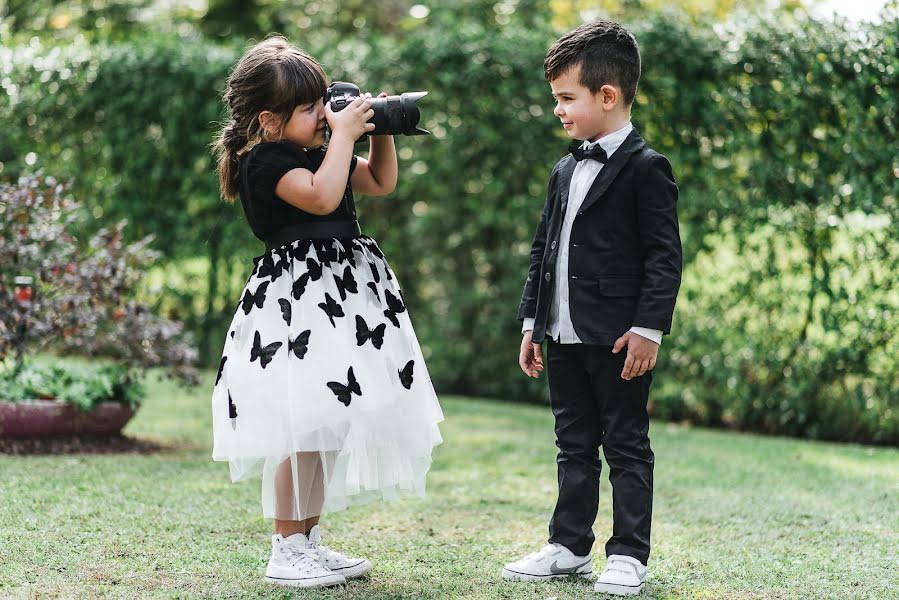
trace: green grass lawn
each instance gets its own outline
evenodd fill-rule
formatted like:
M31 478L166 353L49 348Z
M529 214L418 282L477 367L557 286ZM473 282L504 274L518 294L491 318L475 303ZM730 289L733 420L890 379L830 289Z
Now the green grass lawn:
M230 484L226 464L210 461L208 386L187 392L168 383L150 383L150 398L126 430L127 435L160 442L166 449L150 454L39 456L0 456L0 597L23 598L485 598L603 598L584 582L572 581L530 584L504 582L499 575L502 564L543 546L556 488L551 414L547 408L445 397L444 444L436 449L427 498L355 508L323 519L327 543L339 550L372 558L374 568L368 577L328 591L293 593L264 583L262 576L268 555L270 524L260 517L259 482ZM747 599L752 598L899 598L899 450L818 443L686 428L655 421L651 433L656 456L653 549L645 598ZM597 524L597 554L611 529L610 490L604 474Z

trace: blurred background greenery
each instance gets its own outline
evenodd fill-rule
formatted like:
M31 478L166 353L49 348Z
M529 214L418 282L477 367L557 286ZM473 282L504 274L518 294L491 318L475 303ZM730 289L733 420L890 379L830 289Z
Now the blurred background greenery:
M210 144L224 116L220 98L229 69L251 41L279 31L319 58L332 78L352 81L373 92L429 91L421 106L430 137L398 138L401 178L394 195L358 201L364 231L379 240L400 277L438 392L545 402L545 382L526 379L515 364L520 335L515 315L526 271L529 245L542 207L548 173L567 145L542 74L542 55L559 34L598 15L619 20L636 32L645 66L633 114L634 124L652 146L670 158L681 189L679 212L685 249L685 275L671 336L663 342L651 410L660 418L824 439L899 444L899 159L896 149L899 96L899 10L892 0L867 21L828 16L816 0L692 0L673 4L659 0L434 0L332 1L296 0L0 0L0 182L39 172L73 182L71 192L83 205L82 236L126 217L133 241L151 233L161 257L143 280L140 295L161 314L184 322L196 339L203 365L214 366L236 301L262 245L250 234L239 207L220 202Z

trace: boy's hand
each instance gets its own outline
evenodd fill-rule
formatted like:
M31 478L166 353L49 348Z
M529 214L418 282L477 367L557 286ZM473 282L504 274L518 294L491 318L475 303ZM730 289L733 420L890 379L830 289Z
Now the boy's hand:
M523 334L523 338L521 344L519 358L519 365L523 372L530 377L537 378L543 369L542 344L531 343L533 331L529 330Z
M627 332L615 342L612 352L618 354L626 345L628 349L627 355L621 375L622 379L628 380L641 376L655 367L659 345L652 340L632 332Z
M344 133L354 141L361 137L364 133L375 130L375 125L367 122L374 116L374 112L371 108L371 97L359 96L339 112L332 111L329 102L325 104L326 119L332 131L332 135L338 133Z

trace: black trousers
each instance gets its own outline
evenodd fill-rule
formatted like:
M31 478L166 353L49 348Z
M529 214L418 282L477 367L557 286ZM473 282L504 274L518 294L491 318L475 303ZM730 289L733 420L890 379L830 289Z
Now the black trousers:
M610 470L613 512L613 534L605 546L606 555L621 554L633 557L647 565L650 547L654 457L648 437L649 421L647 410L648 391L652 380L651 371L628 382L620 377L626 356L626 349L614 355L610 347L579 344L560 344L547 340L547 361L551 406L555 417L559 494L557 503L549 525L549 541L566 547L580 557L591 551L595 538L592 528L598 509L601 464L598 450L601 445Z

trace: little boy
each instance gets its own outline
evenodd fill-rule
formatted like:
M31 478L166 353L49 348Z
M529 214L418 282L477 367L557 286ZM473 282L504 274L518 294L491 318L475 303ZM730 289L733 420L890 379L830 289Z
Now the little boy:
M640 53L634 36L619 24L602 20L583 25L560 38L547 53L543 68L557 103L554 112L571 138L582 141L557 163L550 176L547 198L532 245L529 271L518 313L524 327L518 363L528 376L537 377L544 367L542 343L546 339L551 408L555 417L559 495L549 526L549 543L542 550L505 566L502 574L505 579L535 581L574 575L592 577L593 524L597 515L600 473L599 446L603 447L613 490L613 533L606 544L607 565L595 583L595 591L619 595L636 595L643 589L649 556L654 457L648 435L647 397L662 335L669 333L681 276L682 259L676 207L678 192L667 158L648 148L629 120L640 74Z

